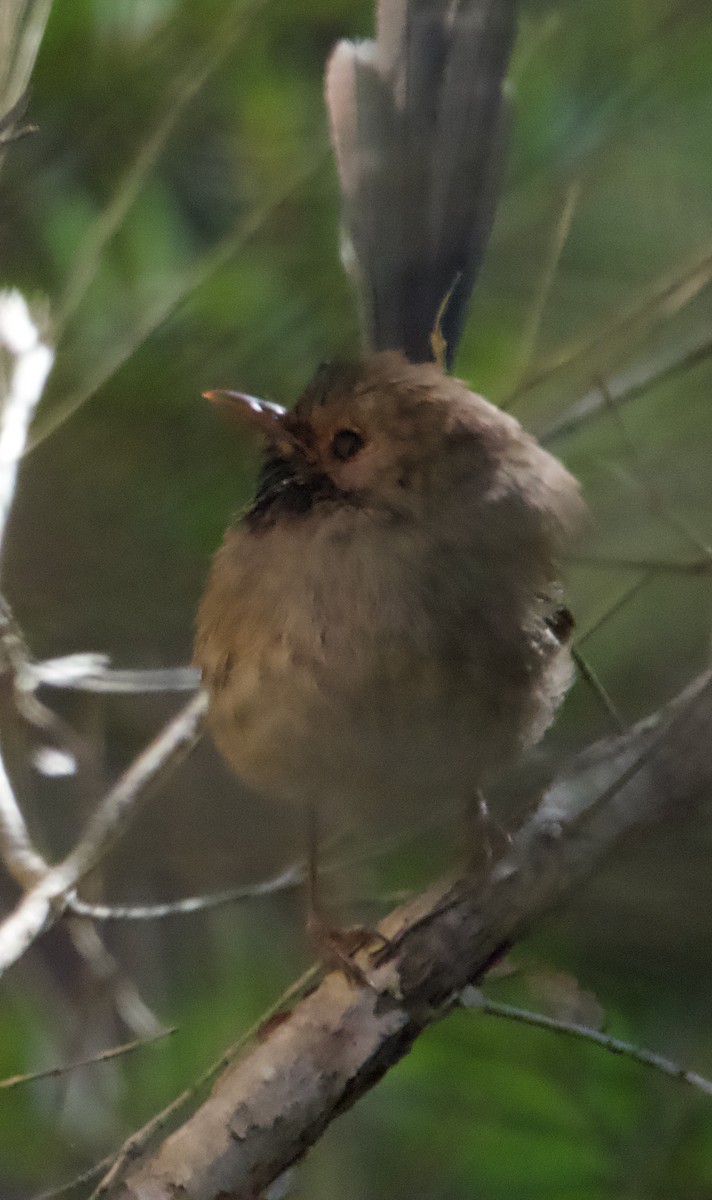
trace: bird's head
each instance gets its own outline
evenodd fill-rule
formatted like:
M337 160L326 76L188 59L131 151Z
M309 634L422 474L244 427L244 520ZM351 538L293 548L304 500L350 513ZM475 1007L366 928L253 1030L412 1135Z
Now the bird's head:
M330 363L321 367L290 411L235 391L205 393L212 400L228 402L242 421L258 431L265 443L265 457L255 501L246 519L256 526L283 517L303 515L321 504L344 504L404 517L445 519L460 506L474 519L474 509L509 500L521 508L527 500L556 510L564 493L577 491L574 482L559 462L540 448L518 423L433 364L413 364L397 351L375 353L359 364Z

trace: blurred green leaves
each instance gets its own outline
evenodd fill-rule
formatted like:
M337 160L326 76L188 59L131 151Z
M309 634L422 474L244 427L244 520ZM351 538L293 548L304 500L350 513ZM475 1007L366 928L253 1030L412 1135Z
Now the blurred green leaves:
M58 359L25 463L8 545L7 582L18 615L36 653L108 649L123 666L187 661L195 606L210 554L230 516L248 500L257 452L199 398L206 387L235 386L290 404L319 361L357 351L358 316L338 259L338 203L321 96L323 62L334 40L371 31L372 0L204 0L54 0L32 85L30 118L41 131L7 149L0 179L0 282L46 299L58 339ZM525 0L512 73L512 137L508 183L458 366L460 374L546 437L580 477L593 519L568 583L584 651L627 720L657 707L709 661L712 572L669 570L665 564L701 561L712 538L712 356L706 353L712 320L709 268L712 179L712 14L707 3L673 0ZM299 1174L298 1195L344 1199L551 1200L700 1200L712 1190L712 1114L704 1100L602 1052L470 1014L458 1014L427 1034L397 1071L328 1134ZM182 1088L248 1026L305 964L299 904L274 902L107 935L116 957L163 1019L182 1028L163 1051L85 1070L74 1092L32 1084L0 1104L0 1192L22 1196L82 1169ZM697 821L633 847L520 957L570 968L598 992L613 1030L710 1073L710 827ZM97 885L109 897L157 900L265 875L299 853L266 806L244 797L207 755L146 812ZM105 1046L122 1039L110 1001L59 934L28 956L0 999L0 1073L10 1073L72 1057L90 1037ZM100 748L109 778L165 717L165 706L144 702L68 706L68 715ZM579 681L546 750L553 757L607 731L605 713ZM28 783L24 799L41 829L69 826L94 798ZM366 874L375 891L409 882L416 856L407 850ZM42 21L43 4L6 4L0 17L0 46L8 13Z

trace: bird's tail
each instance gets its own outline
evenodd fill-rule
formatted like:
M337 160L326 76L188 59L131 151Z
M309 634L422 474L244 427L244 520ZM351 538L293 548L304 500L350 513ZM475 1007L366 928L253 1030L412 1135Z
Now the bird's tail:
M336 46L327 65L325 92L343 199L344 259L360 293L365 339L371 349L401 349L414 363L440 357L450 367L462 330L467 304L483 259L494 216L502 171L506 105L502 87L515 34L515 0L379 0L376 39L359 43L343 41Z

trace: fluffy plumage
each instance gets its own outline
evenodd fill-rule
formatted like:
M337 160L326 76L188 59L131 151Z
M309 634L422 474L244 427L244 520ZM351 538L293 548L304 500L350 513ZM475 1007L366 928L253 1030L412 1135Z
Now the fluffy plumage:
M414 366L396 352L371 355L362 365L331 368L319 373L289 414L269 413L266 465L255 502L217 552L199 614L195 655L211 693L211 722L218 745L245 783L279 800L319 803L322 812L338 816L469 799L495 768L543 734L569 682L570 663L557 579L557 563L581 507L576 484L565 468L508 416L433 365Z

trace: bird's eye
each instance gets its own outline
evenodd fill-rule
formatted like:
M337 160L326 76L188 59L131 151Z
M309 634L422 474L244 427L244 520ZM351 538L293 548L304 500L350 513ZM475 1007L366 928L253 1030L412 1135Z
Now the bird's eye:
M345 462L354 457L364 446L364 438L356 430L344 428L337 431L333 436L330 446L331 454L340 461Z

